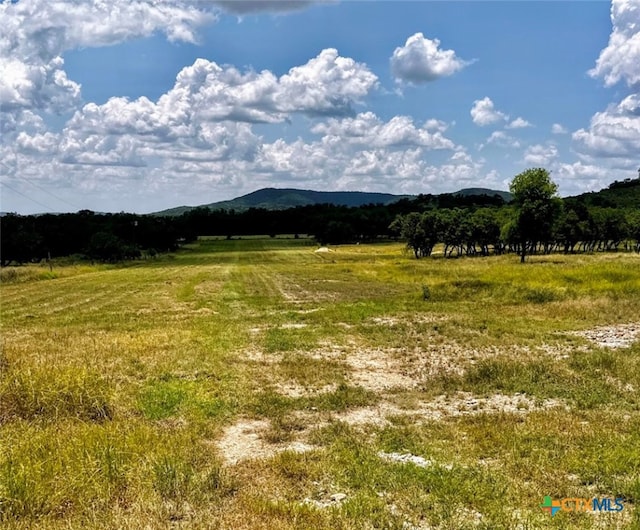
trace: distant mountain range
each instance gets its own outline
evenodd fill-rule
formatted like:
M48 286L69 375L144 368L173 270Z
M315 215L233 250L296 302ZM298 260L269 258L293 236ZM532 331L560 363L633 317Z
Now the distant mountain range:
M261 208L269 210L281 210L301 206L305 206L317 204L329 204L340 206L356 207L368 204L389 204L404 199L415 199L415 195L399 195L384 193L362 192L357 191L347 192L342 191L334 192L326 192L286 188L282 189L272 188L264 188L234 199L197 206L181 206L153 213L152 215L163 216L177 216L196 208L204 208L243 211L253 208ZM504 191L499 191L483 188L467 188L452 194L465 196L482 195L499 195L506 201L511 200L511 193Z
M466 188L452 194L452 195L469 196L480 196L484 195L491 196L497 195L501 197L505 202L509 202L512 200L512 196L511 192L490 189L486 188Z

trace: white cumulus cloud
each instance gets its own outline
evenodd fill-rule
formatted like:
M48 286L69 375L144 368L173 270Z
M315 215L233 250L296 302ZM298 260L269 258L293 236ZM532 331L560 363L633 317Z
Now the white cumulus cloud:
M496 145L500 147L513 148L520 148L520 142L515 138L507 134L503 131L494 131L487 139L487 144L492 144Z
M23 109L34 109L57 113L65 112L75 107L80 101L80 85L68 79L66 74L62 68L64 62L62 58L58 56L45 63L30 64L10 57L0 57L0 70L2 74L0 78L0 111L8 113Z
M0 37L0 110L8 115L22 109L59 113L68 111L80 103L80 85L67 77L62 56L65 51L82 47L107 46L162 31L169 40L196 41L196 29L216 19L212 12L207 12L207 3L177 1L148 2L137 0L114 0L107 2L96 0L22 0L18 2L0 2L0 24L3 28ZM7 121L13 118L3 116Z
M612 0L611 12L612 30L609 40L608 46L602 50L594 68L588 72L591 76L604 78L605 86L611 86L623 80L631 87L640 87L640 2L636 0Z
M418 84L435 80L441 77L448 77L461 70L470 63L459 58L453 50L444 50L440 48L440 41L436 39L430 40L421 33L417 33L408 38L404 46L395 49L390 60L392 72L396 80Z
M627 97L617 105L613 106L602 112L596 113L592 118L588 129L581 129L573 133L572 137L579 151L584 154L593 157L598 157L627 159L630 164L637 163L640 150L640 95L633 94Z
M451 140L443 136L441 131L430 132L430 127L442 128L442 122L429 121L422 127L416 127L411 118L406 116L396 116L387 122L383 122L372 112L358 114L355 118L334 119L318 124L312 128L312 132L325 135L324 141L338 144L344 142L354 145L359 145L375 147L388 147L419 146L429 149L454 149L455 145Z
M539 167L547 166L558 157L558 150L556 146L551 144L549 145L536 144L527 148L524 155L524 163Z
M488 97L484 97L483 99L475 100L470 112L473 121L476 125L485 126L494 124L508 120L508 115L496 109L492 100Z
M526 120L521 117L519 117L507 124L506 127L508 129L512 129L525 128L532 127L532 124Z
M551 128L552 135L553 134L566 134L569 132L568 131L563 125L558 123L554 123Z
M133 134L175 139L195 136L201 124L226 121L256 123L275 123L284 121L291 113L301 113L314 116L323 115L344 115L352 113L352 107L377 84L377 78L366 66L341 56L333 49L327 49L303 65L295 67L279 78L267 70L258 73L253 71L242 72L231 66L222 67L214 62L199 58L190 66L184 68L177 74L175 86L154 103L144 96L132 101L125 98L111 98L104 105L87 104L73 116L68 125L71 129L79 129L101 134Z

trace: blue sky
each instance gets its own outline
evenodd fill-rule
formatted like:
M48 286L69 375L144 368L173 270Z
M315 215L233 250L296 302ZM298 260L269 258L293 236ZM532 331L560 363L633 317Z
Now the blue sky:
M528 167L547 167L564 196L601 188L615 180L636 176L640 161L640 6L639 0L575 2L373 2L369 1L289 2L115 1L107 4L89 1L23 0L0 3L0 24L8 30L0 38L1 210L23 213L79 210L149 212L184 204L200 204L231 198L266 186L322 190L360 190L399 193L438 193L479 186L506 190L512 177Z

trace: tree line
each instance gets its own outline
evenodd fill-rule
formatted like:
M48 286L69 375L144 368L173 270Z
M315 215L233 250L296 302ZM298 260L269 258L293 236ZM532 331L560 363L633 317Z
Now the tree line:
M274 236L278 234L301 234L312 235L322 244L335 244L374 240L379 237L391 237L389 226L395 217L418 208L504 204L500 196L460 197L450 194L439 195L421 195L414 200L404 199L390 205L371 204L358 207L337 206L328 204L301 206L284 210L268 210L254 207L244 211L203 208L196 208L175 217L166 217L125 213L102 214L84 210L75 213L32 215L7 214L0 217L0 261L2 266L32 262L36 263L49 258L71 256L104 262L130 260L176 250L181 245L194 241L199 236L218 236L231 237L261 234Z
M176 250L181 240L176 226L168 219L124 213L118 214L98 214L88 210L83 210L76 213L21 216L14 214L5 214L0 220L1 226L0 261L2 266L13 264L34 263L51 258L76 255L83 258L104 262L113 262L140 258L144 255L154 255L160 252Z
M443 243L445 257L494 253L499 254L510 252L519 254L523 262L526 255L538 253L589 251L611 251L620 249L640 251L640 209L637 202L630 207L593 206L593 196L589 194L573 198L561 199L556 196L557 186L551 180L548 172L541 168L532 168L515 177L509 186L514 200L509 204L498 208L438 209L433 208L397 216L391 224L392 233L404 240L417 258L430 256L436 244ZM640 179L613 183L609 189L640 191Z
M76 213L35 215L6 214L0 218L0 261L3 266L73 255L97 261L110 262L140 258L171 251L204 235L231 237L249 235L304 234L313 235L321 245L374 241L380 238L402 238L417 258L430 256L436 244L443 243L445 256L471 255L514 252L524 256L535 252L616 250L622 248L640 250L640 179L615 182L606 190L563 199L556 197L556 187L545 170L536 167L514 178L511 189L514 200L508 203L499 195L488 195L426 194L387 205L371 204L358 207L337 206L328 204L303 206L277 211L254 208L244 211L196 208L176 217L164 217L123 213L101 214L85 210Z

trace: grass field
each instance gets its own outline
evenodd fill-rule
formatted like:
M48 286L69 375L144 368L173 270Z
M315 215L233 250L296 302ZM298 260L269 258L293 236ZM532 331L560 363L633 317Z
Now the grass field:
M171 256L125 266L35 266L2 271L2 349L0 353L0 528L118 528L339 529L362 528L417 529L587 529L640 528L640 298L640 256L636 254L562 255L532 257L522 266L516 256L413 260L399 244L344 246L319 254L308 240L251 239L225 241L203 240ZM539 507L545 498L622 498L623 511L607 513L561 512L552 517Z

